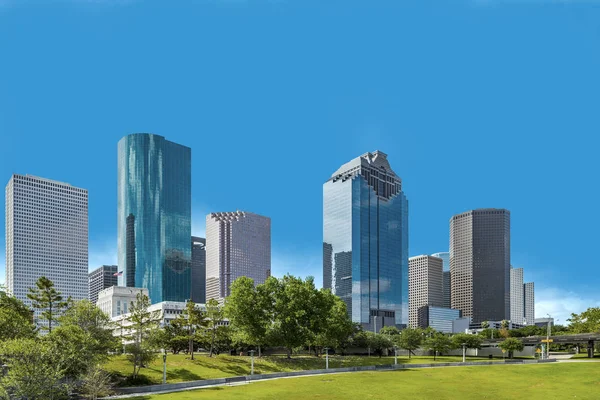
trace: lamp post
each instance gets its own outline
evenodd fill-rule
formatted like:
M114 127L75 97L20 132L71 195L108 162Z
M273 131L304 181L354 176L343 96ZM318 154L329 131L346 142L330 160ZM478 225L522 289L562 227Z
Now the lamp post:
M377 333L377 316L374 316L374 333Z
M162 349L163 355L163 384L166 384L166 364L167 354L166 349Z
M395 344L394 346L394 353L395 361L395 365L397 365L397 348L398 348Z
M548 315L547 332L547 343L546 341L547 346L546 359L550 359L549 358L550 342L551 328L550 322L551 318L550 314L546 314Z
M254 375L254 352L255 352L254 350L250 350L251 358L251 375Z
M466 343L463 343L462 346L463 353L462 356L463 356L462 358L462 362L465 363L466 361Z
M328 356L328 352L329 348L325 347L327 348L324 348L324 351L326 355L326 367L327 371L329 369Z

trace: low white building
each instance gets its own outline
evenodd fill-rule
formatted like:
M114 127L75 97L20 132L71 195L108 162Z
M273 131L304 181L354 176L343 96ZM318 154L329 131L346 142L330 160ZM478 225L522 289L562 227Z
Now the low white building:
M116 286L112 286L112 287L102 290L98 294L98 298L96 305L106 314L112 318L128 313L131 307L131 303L136 301L136 297L140 292L148 297L148 290L144 288L140 288Z

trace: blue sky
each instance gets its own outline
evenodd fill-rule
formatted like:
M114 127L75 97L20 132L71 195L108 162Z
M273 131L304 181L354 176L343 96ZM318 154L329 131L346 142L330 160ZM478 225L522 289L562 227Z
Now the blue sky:
M491 0L342 0L184 0L176 1L44 0L0 0L0 181L6 183L12 173L27 173L63 181L89 189L90 267L116 262L116 145L121 136L136 132L152 132L193 148L193 234L203 234L205 213L241 209L272 217L274 274L314 275L321 282L322 184L341 164L365 152L379 149L387 153L394 170L401 176L410 205L410 251L412 255L448 250L448 218L471 208L507 207L512 213L512 264L525 269L525 279L536 281L538 317L549 312L564 321L569 312L600 304L598 244L598 136L600 128L600 1ZM4 281L4 259L2 255L0 281Z

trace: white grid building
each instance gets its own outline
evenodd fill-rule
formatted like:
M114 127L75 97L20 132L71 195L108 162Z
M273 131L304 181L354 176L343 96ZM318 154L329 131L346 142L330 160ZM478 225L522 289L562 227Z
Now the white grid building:
M52 281L65 300L70 297L74 300L86 299L88 295L88 191L69 184L32 176L15 174L10 179L5 189L6 199L5 209L6 219L6 283L8 291L29 306L31 302L27 297L28 289L34 287L39 277L44 276Z
M418 312L420 307L427 306L443 307L444 302L443 291L443 261L441 258L424 255L409 258L409 326L414 328L418 327Z
M117 286L113 286L100 291L97 296L98 298L96 304L99 309L112 318L129 313L132 303L136 301L137 295L140 293L148 297L148 290L145 288L140 288Z
M525 319L524 324L531 325L535 324L535 303L534 286L534 282L524 283L523 289L524 287L524 299Z
M511 304L510 302L511 311L510 320L514 323L522 325L524 324L525 316L524 306L525 304L524 299L523 268L511 268L510 273L510 286Z
M206 301L214 298L218 300L225 298L230 294L230 286L239 277L246 276L254 280L255 285L264 283L271 273L271 222L270 218L247 212L237 211L212 213L206 216Z

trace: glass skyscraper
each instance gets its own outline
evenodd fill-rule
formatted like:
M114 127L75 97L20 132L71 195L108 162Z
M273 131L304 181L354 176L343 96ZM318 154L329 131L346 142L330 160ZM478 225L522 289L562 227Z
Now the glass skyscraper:
M191 149L169 141L161 136L150 134L132 134L121 139L118 144L118 267L123 273L118 282L123 286L133 286L148 289L150 299L152 303L167 301L185 301L191 297Z
M346 303L353 322L360 323L366 328L379 330L382 326L394 325L404 328L408 323L408 202L402 190L401 180L391 168L385 153L375 151L356 158L340 167L323 186L323 219L323 282L325 288L329 288Z

